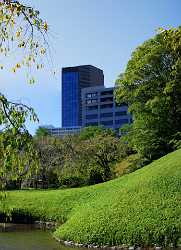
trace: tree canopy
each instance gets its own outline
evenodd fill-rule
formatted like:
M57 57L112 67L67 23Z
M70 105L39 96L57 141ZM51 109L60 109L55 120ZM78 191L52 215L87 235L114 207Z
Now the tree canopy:
M124 74L121 74L117 82L116 96L117 102L126 102L129 106L129 110L133 116L134 123L128 128L126 136L126 141L141 155L150 159L155 159L165 154L174 149L175 141L181 139L181 85L181 27L166 30L160 29L156 36L146 41L133 52L131 58L128 63Z
M50 135L49 134L48 129L43 127L38 127L38 128L35 133L36 138L37 137L42 137Z
M115 136L115 132L110 128L106 128L99 126L89 126L87 127L86 127L82 129L81 130L80 135L80 139L82 140L86 140L99 135L110 135Z

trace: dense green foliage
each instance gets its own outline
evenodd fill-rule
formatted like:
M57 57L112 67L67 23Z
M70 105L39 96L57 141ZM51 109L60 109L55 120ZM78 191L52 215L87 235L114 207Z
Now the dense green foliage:
M22 163L18 170L19 175L15 175L15 171L11 171L12 168L9 169L12 173L6 181L6 189L13 189L31 187L37 188L68 187L76 187L84 185L89 185L107 181L111 179L115 176L114 171L114 164L127 154L127 147L121 143L117 137L116 139L114 132L110 129L105 129L101 127L87 127L78 135L72 135L61 138L57 137L49 136L46 129L42 128L38 129L33 139L33 144L31 136L30 138L32 145L30 154L33 156L29 158L27 153L27 160L29 159L34 160L33 153L36 154L36 162L38 167L33 169L32 167L30 172L28 163L25 165ZM22 140L21 146L23 144L26 149L26 141ZM16 151L17 160L18 155L23 156Z
M100 128L88 128L90 127L84 129L80 135L71 136L67 136L63 138L58 138L46 136L42 137L35 136L34 140L35 142L35 147L38 153L40 165L39 173L37 177L43 181L47 181L52 187L52 183L51 178L53 174L56 179L54 179L58 186L73 187L98 183L106 181L112 178L114 174L113 169L114 164L119 160L119 152L124 146L121 147L119 143L119 139L115 137L113 131Z
M49 134L48 130L47 129L43 127L39 127L36 131L35 133L35 137L39 137L48 136Z
M104 182L115 177L114 168L116 163L126 156L130 154L129 148L116 137L113 130L94 126L96 127L87 127L83 129L79 135L70 135L62 138L49 136L45 135L41 136L41 130L39 137L37 133L34 138L34 144L38 155L40 166L37 176L34 175L34 180L43 184L37 186L48 187L56 186L71 187L76 187L84 185L89 185Z
M63 223L55 232L56 237L66 240L72 240L76 242L87 243L94 243L100 245L117 245L122 244L135 245L149 245L156 244L160 245L172 243L176 243L181 234L181 149L170 154L135 172L112 181L93 186L74 189L43 191L9 191L6 203L9 208L20 213L29 214L37 218L48 221L51 220Z
M62 140L63 145L62 149L63 159L63 166L59 174L62 183L66 184L71 183L67 186L75 186L99 183L109 180L113 177L112 165L118 160L118 144L119 140L115 136L115 134L112 129L106 129L102 127L91 126L83 129L80 134L76 136L66 137Z
M108 135L115 136L115 132L111 129L110 128L106 128L99 126L90 126L86 127L82 129L81 130L80 134L79 136L80 140L85 140L101 135L106 135L104 136Z
M131 58L128 63L124 74L121 74L117 82L116 98L119 103L124 102L128 103L130 112L132 113L134 122L129 128L127 126L127 133L125 137L125 141L144 158L145 157L150 161L170 152L180 147L181 139L181 84L181 27L167 30L162 30L154 37L145 42L134 51Z

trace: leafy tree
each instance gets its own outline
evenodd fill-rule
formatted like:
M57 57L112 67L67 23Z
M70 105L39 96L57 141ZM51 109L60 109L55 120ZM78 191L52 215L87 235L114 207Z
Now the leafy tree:
M15 58L15 62L12 60L10 68L14 73L18 71L22 68L26 69L28 74L28 81L33 84L35 80L32 76L31 71L33 66L37 69L43 68L42 56L46 54L49 47L47 41L47 36L48 26L46 22L41 19L39 15L39 11L35 10L31 6L27 6L23 4L19 1L7 0L2 0L0 3L0 50L1 56L5 57L4 59L12 54ZM1 65L2 70L6 65ZM16 53L12 52L16 51Z
M112 129L106 128L99 126L90 126L83 128L80 133L79 138L82 140L86 140L99 135L103 135L102 134L115 136L115 132Z
M118 148L118 139L111 135L105 135L104 133L85 140L80 140L79 136L68 136L63 139L62 144L62 162L57 170L60 182L62 184L70 186L75 186L89 184L93 184L103 182L108 180L112 178L112 165L117 161L119 157Z
M34 180L34 182L38 183L38 181L42 188L53 187L57 187L58 183L58 179L57 174L56 172L58 167L60 168L62 160L62 153L61 151L62 147L62 143L61 139L54 137L46 136L42 137L44 136L39 137L37 135L34 139L34 143L36 151L38 156L39 162L39 167L37 173L33 176Z
M24 126L25 121L28 117L32 120L36 121L37 117L33 109L26 106L20 103L15 103L9 102L2 94L0 97L0 124L2 129L0 135L0 190L4 187L9 180L13 180L22 178L25 174L26 176L30 170L36 168L37 164L36 159L37 161L36 153L32 144L32 138L26 129L25 124Z
M67 136L63 138L57 138L46 136L40 137L35 136L34 140L39 159L39 170L36 175L33 176L35 183L39 183L39 186L46 187L47 185L75 187L77 186L98 183L106 181L114 177L114 173L113 169L116 162L125 157L130 153L129 147L120 141L120 140L110 133L106 133L102 129L100 134L92 136L88 139L82 139L81 135Z
M18 1L8 0L4 0L0 2L0 49L1 57L8 58L15 50L14 58L15 56L15 63L12 59L12 65L8 64L8 65L14 73L18 71L22 68L27 69L28 83L34 83L35 81L31 73L31 69L40 69L44 67L42 62L44 54L47 54L48 46L46 36L48 29L48 24L39 17L39 11L35 10L31 7L25 5ZM11 103L4 95L0 93L0 124L1 128L0 139L0 190L4 187L5 183L10 179L16 179L23 174L27 173L36 166L36 153L34 150L32 142L32 138L29 134L25 126L25 121L29 119L36 122L37 117L33 109L21 103ZM0 65L1 70L5 69L5 65Z
M56 171L59 179L60 185L64 185L72 187L79 185L82 183L82 177L83 175L86 180L86 176L85 169L82 168L80 164L80 160L82 156L82 149L79 137L75 135L71 135L69 136L65 136L59 144L59 147L61 151L61 157L62 155L61 162L60 160L58 164L57 162L57 169ZM77 180L79 180L78 182L77 184Z
M93 184L98 181L97 180L98 175L99 177L99 182L104 181L106 181L112 178L112 170L111 168L113 164L117 161L119 157L118 152L118 139L110 135L104 136L106 135L100 135L98 136L93 138L88 141L86 141L87 147L87 149L85 153L84 151L85 158L87 158L89 163L88 163L90 167L90 172L89 181L92 185Z
M35 135L37 137L42 137L50 135L49 134L48 130L47 129L43 127L40 127L36 130Z
M116 98L118 103L124 102L128 103L130 112L132 113L134 121L132 125L127 130L126 141L141 155L151 160L159 157L173 150L174 148L172 144L173 139L178 132L181 132L180 124L181 124L181 70L181 27L167 30L162 30L154 37L145 42L134 51L131 58L128 63L124 75L123 73L117 81ZM180 136L177 140L181 140Z

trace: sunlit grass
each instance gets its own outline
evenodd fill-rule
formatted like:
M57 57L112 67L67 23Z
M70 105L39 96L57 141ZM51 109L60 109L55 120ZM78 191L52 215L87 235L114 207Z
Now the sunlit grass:
M56 237L66 240L71 240L82 243L94 243L100 245L106 245L135 244L142 245L161 244L165 243L167 245L171 242L176 242L181 235L181 149L174 152L133 173L105 183L93 186L81 188L62 190L32 191L13 191L9 192L7 202L8 206L14 209L23 211L41 219L49 221L59 221L62 225L58 227L55 233Z

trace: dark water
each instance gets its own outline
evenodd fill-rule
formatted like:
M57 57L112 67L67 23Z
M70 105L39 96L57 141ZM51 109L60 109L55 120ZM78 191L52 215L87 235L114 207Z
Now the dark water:
M6 224L7 225L3 224L0 223L0 250L86 250L82 248L71 248L63 246L59 243L52 237L52 233L49 231L45 231L38 229L36 229L34 225ZM181 250L181 248L177 248L177 250ZM175 249L173 248L168 248L173 250ZM153 250L153 247L149 249ZM164 249L167 250L169 249Z
M53 239L51 232L48 231L44 231L36 229L30 226L26 227L19 225L17 228L14 224L13 226L9 225L8 225L5 232L0 232L0 250L69 250L73 248L71 248L65 247L61 245ZM1 230L2 229L2 225L0 225Z

